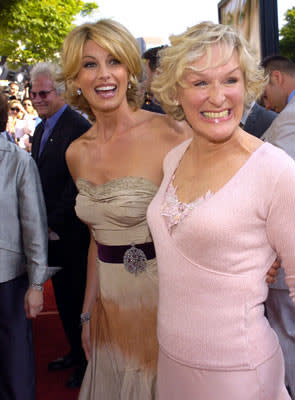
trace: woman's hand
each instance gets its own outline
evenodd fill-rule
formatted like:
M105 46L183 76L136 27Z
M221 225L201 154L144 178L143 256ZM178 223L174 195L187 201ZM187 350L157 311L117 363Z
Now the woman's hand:
M82 346L87 360L88 362L91 357L91 346L90 327L90 321L88 321L84 323L82 329Z
M6 129L10 134L15 133L15 127L16 121L16 117L9 115L8 118Z
M36 318L38 314L42 311L43 307L43 291L30 287L25 294L24 305L26 316L26 317L30 319L32 318Z
M25 115L29 114L27 112L21 103L19 104L18 105L20 113L22 113L22 117L18 117L19 119L23 119Z
M279 272L280 267L281 269L281 264L279 259L277 258L274 262L270 268L267 273L266 280L267 283L270 284L274 283L276 280L277 276Z

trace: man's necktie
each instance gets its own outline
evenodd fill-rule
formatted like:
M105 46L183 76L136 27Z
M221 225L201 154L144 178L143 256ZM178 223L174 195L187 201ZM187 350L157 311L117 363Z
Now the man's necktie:
M51 130L47 122L47 120L43 120L41 123L41 128L43 128L43 132L40 143L39 152L38 156L40 157L41 154L43 150L51 132Z

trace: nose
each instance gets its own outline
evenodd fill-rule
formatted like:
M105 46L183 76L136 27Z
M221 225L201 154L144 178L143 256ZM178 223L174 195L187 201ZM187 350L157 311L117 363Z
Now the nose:
M104 81L108 79L110 77L110 73L109 66L107 64L103 63L104 64L101 64L99 69L98 70L98 78Z
M225 94L223 89L221 85L219 84L215 84L211 86L209 94L209 102L215 106L218 107L222 106L225 100Z

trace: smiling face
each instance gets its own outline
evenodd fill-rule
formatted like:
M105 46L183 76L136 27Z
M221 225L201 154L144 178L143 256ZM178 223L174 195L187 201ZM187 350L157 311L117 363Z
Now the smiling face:
M126 94L128 82L128 72L127 67L106 50L91 40L88 40L83 48L82 65L77 77L74 81L76 87L81 89L83 94L93 111L102 112L108 112L116 110L123 105L127 106L127 101Z
M32 97L32 102L40 117L43 118L48 118L55 114L64 104L63 98L57 93L52 80L48 75L42 75L40 74L32 81L31 86L31 94L35 95ZM45 97L40 96L40 92L45 92Z
M11 96L15 96L17 97L19 90L19 86L15 83L11 83L10 88L10 92Z
M238 128L243 113L245 92L244 76L240 66L238 54L235 50L231 57L225 64L200 71L207 61L207 55L202 56L201 58L191 64L191 67L196 69L196 71L189 69L185 71L183 79L185 87L179 86L178 91L177 99L182 107L186 118L197 136L202 137L211 142L223 142L230 138ZM212 45L212 65L218 65L218 61L222 56L222 47Z
M16 117L20 111L20 103L16 101L11 101L9 105L9 111L10 115L12 115Z
M31 100L27 99L26 99L23 101L23 105L25 109L29 114L33 114L34 110Z

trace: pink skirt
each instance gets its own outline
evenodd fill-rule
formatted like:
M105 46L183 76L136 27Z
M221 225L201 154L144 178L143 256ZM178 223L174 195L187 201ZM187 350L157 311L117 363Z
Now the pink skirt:
M284 380L284 361L280 346L273 356L255 369L243 371L222 371L198 369L182 365L171 359L164 353L160 350L159 354L158 371L158 400L212 400L216 399L221 400L291 400L285 387Z

